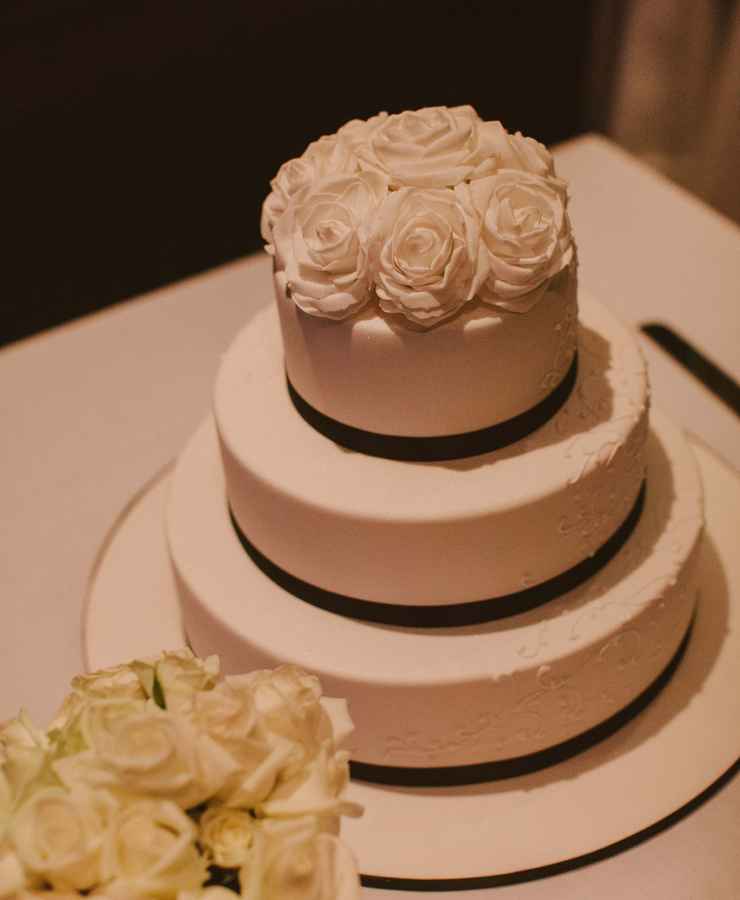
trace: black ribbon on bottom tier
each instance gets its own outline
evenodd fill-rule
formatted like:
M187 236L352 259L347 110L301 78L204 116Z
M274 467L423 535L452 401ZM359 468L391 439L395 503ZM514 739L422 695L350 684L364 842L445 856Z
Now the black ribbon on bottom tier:
M395 460L430 462L466 458L500 449L521 440L547 422L558 411L568 398L576 381L578 366L576 353L566 374L555 388L540 402L528 410L506 421L475 431L449 435L424 437L381 434L360 429L327 416L309 403L301 396L286 376L288 392L295 408L308 424L335 443L363 454Z
M646 486L643 482L632 509L620 526L596 552L566 571L544 582L506 595L488 599L445 605L403 605L370 601L330 591L304 581L283 569L259 551L241 530L230 510L231 521L242 547L259 569L274 582L296 597L315 606L346 617L389 625L428 628L456 627L479 624L522 613L548 602L574 589L594 575L612 559L631 535L638 522L644 505Z
M446 787L476 784L526 775L566 760L590 748L610 736L640 713L658 694L669 681L676 670L685 652L693 625L692 621L676 652L666 667L648 687L626 706L604 721L585 731L552 747L521 756L489 762L458 766L432 767L403 767L379 765L350 761L351 777L367 782L406 787Z

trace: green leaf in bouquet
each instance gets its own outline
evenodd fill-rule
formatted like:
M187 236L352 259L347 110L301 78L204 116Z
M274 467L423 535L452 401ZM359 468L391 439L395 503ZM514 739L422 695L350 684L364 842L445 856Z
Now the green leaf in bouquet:
M163 709L167 709L164 691L161 683L155 671L153 682L152 697L157 706Z

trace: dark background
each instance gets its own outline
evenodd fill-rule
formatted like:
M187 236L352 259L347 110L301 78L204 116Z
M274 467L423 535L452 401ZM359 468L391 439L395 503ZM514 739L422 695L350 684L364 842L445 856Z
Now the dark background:
M300 154L310 140L334 131L348 119L433 105L473 104L483 119L501 119L509 130L520 130L550 144L598 126L598 113L585 109L585 87L610 61L589 59L593 23L590 3L441 2L374 0L351 2L273 0L271 5L229 1L212 3L177 0L25 0L8 0L0 12L0 155L4 182L2 204L5 228L1 344L259 249L259 210L280 163Z

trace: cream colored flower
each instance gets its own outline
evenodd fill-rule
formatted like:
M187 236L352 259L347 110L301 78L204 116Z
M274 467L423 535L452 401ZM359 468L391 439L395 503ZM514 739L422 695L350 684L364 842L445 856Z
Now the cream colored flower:
M269 251L272 252L273 230L275 224L284 212L290 201L300 193L324 178L358 172L359 166L348 141L341 140L338 135L322 137L309 145L302 156L284 163L271 182L272 191L263 204L261 220L261 232Z
M492 176L472 183L469 187L471 198L482 220L481 245L485 250L489 274L477 293L484 302L513 311L525 312L532 308L545 292L548 280L568 265L573 257L573 244L566 208L567 196L563 183L517 170L505 169Z
M413 322L428 327L453 314L473 298L486 273L479 237L479 222L462 189L450 190L427 190L408 188L391 193L380 213L380 231L383 241L376 278L376 291L381 308L387 313L400 313Z
M363 307L371 297L375 245L374 218L387 192L387 180L373 172L354 175L332 177L319 181L293 199L273 228L276 267L278 271L284 271L289 295L299 308L309 314L340 320Z
M6 898L15 898L25 888L27 881L23 866L17 854L10 846L6 845L0 852L0 900L6 900Z
M350 850L333 835L319 831L315 819L308 817L304 819L279 822L264 821L248 864L240 870L242 896L254 900L357 900L359 896L359 879L355 862Z
M146 700L146 695L132 667L128 663L102 669L92 673L75 676L70 683L71 689L48 728L53 741L66 743L76 738L76 719L88 702L99 699L138 700Z
M431 188L453 187L465 180L487 174L494 170L495 164L481 139L480 120L472 106L461 106L453 108L433 107L392 115L379 122L355 148L362 169L386 175L392 188L412 187Z
M348 755L344 750L332 755L328 746L324 746L315 757L308 761L303 768L288 778L282 778L268 799L259 808L260 814L267 817L284 818L299 817L309 815L324 817L347 815L355 817L360 816L363 812L361 805L342 799L349 780Z
M11 809L23 801L36 787L50 784L53 780L49 767L51 760L50 743L45 733L35 727L25 711L22 710L16 718L6 723L0 732L0 838L2 838L3 823Z
M102 857L102 874L105 892L111 898L142 895L163 898L175 898L179 892L199 889L207 877L207 867L195 844L197 834L195 825L189 817L173 803L167 801L141 800L124 807L113 820L105 836Z
M95 886L100 880L101 849L103 836L116 807L112 798L105 791L95 792L79 789L68 791L61 788L45 788L36 792L17 812L11 829L12 841L19 858L28 872L52 885L56 890L86 890Z
M237 770L238 766L228 752L206 735L199 732L190 721L149 704L144 708L127 709L125 704L99 702L90 705L83 715L83 729L87 743L93 750L97 760L112 777L109 787L136 794L143 794L172 800L185 809L198 804L214 795Z
M178 893L177 900L234 900L235 896L234 892L227 888L217 885L212 885L196 891L188 891Z
M246 863L258 826L256 821L247 811L224 806L210 806L200 818L198 839L206 855L208 861L223 867L240 867Z
M524 136L519 132L510 135L499 121L490 121L481 124L482 139L489 154L495 159L495 169L514 169L544 177L554 177L554 164L552 156L544 145L532 138Z
M248 687L239 688L237 683L228 678L220 683L212 690L196 694L193 709L193 719L199 729L230 748L236 749L250 737L257 720L257 712L253 696Z
M334 748L342 746L349 738L354 730L354 725L349 712L347 701L343 698L321 697L320 703L329 720Z
M332 723L322 704L321 686L317 677L291 665L284 665L272 670L262 670L240 676L227 677L227 683L234 686L246 687L251 691L259 718L260 731L286 740L302 748L301 758L315 755L326 740L333 740Z
M219 658L214 655L201 659L195 656L189 648L184 648L174 651L165 651L157 658L132 661L130 665L137 676L147 696L154 699L156 703L170 711L188 713L192 707L193 699L197 692L209 690L216 684L220 668Z
M264 740L254 739L247 741L237 756L239 769L227 779L216 795L221 802L232 807L247 808L255 808L271 794L279 778L290 768L295 768L296 757L303 761L303 750L291 741L279 737L267 735Z

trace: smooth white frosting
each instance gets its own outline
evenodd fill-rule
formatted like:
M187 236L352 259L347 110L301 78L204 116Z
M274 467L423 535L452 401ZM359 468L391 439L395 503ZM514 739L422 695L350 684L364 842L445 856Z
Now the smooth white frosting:
M294 387L307 402L331 418L363 430L389 435L436 436L479 430L517 416L539 403L563 378L573 358L576 343L577 277L574 263L549 282L541 302L525 315L493 310L481 303L468 304L458 315L429 331L421 331L398 316L382 316L371 305L358 315L339 322L303 314L286 295L284 272L275 274L275 296L281 327L285 367Z
M268 667L285 660L318 673L326 692L348 698L356 728L352 743L354 759L384 765L415 766L459 765L516 757L554 745L603 721L639 695L663 670L684 636L696 598L695 557L702 524L702 491L692 454L679 431L662 417L656 415L647 448L647 496L645 509L633 536L607 567L580 588L540 608L486 625L448 630L424 630L381 627L331 614L294 598L264 576L244 553L231 526L224 500L225 484L213 422L207 421L188 446L175 471L168 508L167 533L182 600L185 628L190 641L198 654L219 653L225 671L242 671L245 666ZM338 507L343 500L327 471L323 490ZM534 564L543 546L529 540L526 553ZM528 465L524 455L518 457L520 484L527 478ZM446 588L454 592L460 572L448 571ZM303 440L296 452L310 454L313 444ZM291 521L284 520L282 530L291 531ZM449 531L449 544L454 547L455 531ZM576 458L566 456L563 465L569 466Z
M568 401L554 418L525 440L490 454L440 463L403 463L347 451L317 432L298 415L288 397L280 353L280 333L274 308L263 311L247 325L225 356L216 382L214 408L222 451L228 500L242 531L265 556L296 577L327 590L375 602L415 605L443 605L498 597L547 580L590 556L612 535L630 511L643 478L648 401L644 361L631 334L598 304L586 302L581 309L579 378ZM414 348L446 351L451 364L462 365L498 339L489 319L470 320L442 345L429 333ZM445 378L417 377L415 402L420 406L435 403L434 386ZM373 341L346 344L347 371L356 371L356 359L370 360ZM560 337L571 344L572 306L563 298ZM468 384L470 399L498 389L498 381L491 379ZM518 351L529 361L527 338L522 336ZM555 307L556 300L538 305L537 316ZM312 318L311 324L329 329L335 324ZM376 358L380 366L386 344L381 342ZM522 317L502 320L502 328ZM339 373L339 350L333 333ZM397 360L413 354L399 352Z

